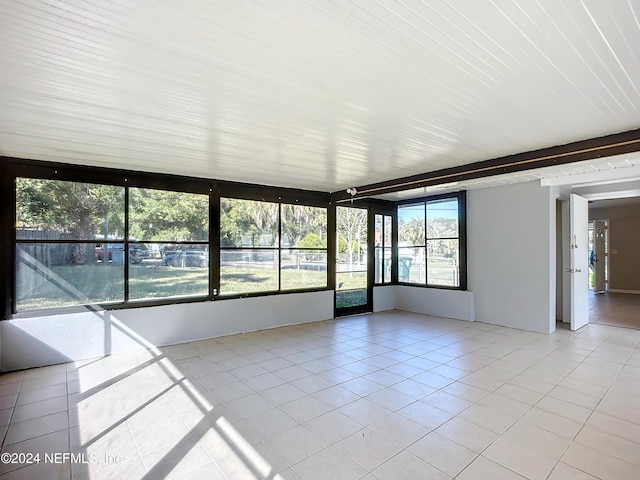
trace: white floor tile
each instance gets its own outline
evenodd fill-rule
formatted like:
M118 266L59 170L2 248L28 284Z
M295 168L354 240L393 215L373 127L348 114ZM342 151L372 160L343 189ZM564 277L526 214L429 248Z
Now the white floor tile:
M295 472L302 478L306 480L323 480L327 479L338 480L356 480L362 478L368 471L332 446L303 460L292 467Z
M499 434L458 417L454 417L434 431L478 453L483 451L496 440L499 438Z
M405 450L392 458L374 470L372 478L383 480L396 480L400 479L423 480L451 480L450 476Z
M368 471L371 471L397 454L403 449L369 429L365 429L355 433L335 444L335 448L364 468Z
M0 375L0 435L4 435L2 452L69 452L123 457L118 464L0 465L3 478L123 478L262 478L295 480L312 478L409 479L512 479L579 480L635 478L640 470L640 354L635 353L640 340L631 329L595 324L576 333L561 329L551 336L479 323L469 323L404 312L386 312L231 336L162 348L166 355L159 359L147 351Z
M477 457L477 453L433 431L408 448L408 451L444 472L452 477L456 476L461 472Z
M490 460L483 456L479 456L461 473L456 478L456 480L479 480L483 479L500 480L524 480L524 477L506 468L501 465Z

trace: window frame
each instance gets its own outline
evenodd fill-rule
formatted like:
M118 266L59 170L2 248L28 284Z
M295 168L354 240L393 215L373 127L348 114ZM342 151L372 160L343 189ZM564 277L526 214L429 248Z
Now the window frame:
M129 188L141 188L173 192L207 195L209 207L209 233L207 241L187 242L175 242L183 244L211 245L211 195L214 189L209 183L198 179L160 174L144 173L95 167L90 167L35 161L10 159L9 166L18 167L3 169L3 183L8 178L11 184L8 194L12 204L11 227L12 234L11 265L6 267L10 273L11 289L9 301L5 301L3 319L71 313L86 311L87 307L93 310L107 310L147 306L153 306L209 300L213 298L211 274L208 274L209 285L206 294L178 295L156 298L131 299L129 295L130 261L123 261L123 300L119 301L88 304L68 305L18 311L17 298L17 262L18 245L39 243L68 244L88 243L96 245L110 243L122 244L124 252L129 252L131 246L143 243L157 243L159 242L131 240L130 233ZM124 228L122 238L114 242L106 242L102 239L84 240L25 240L16 238L17 203L16 198L18 178L24 178L123 187L124 191Z
M7 279L0 294L0 320L18 318L25 318L91 311L113 310L230 299L240 297L262 296L328 290L332 288L330 273L325 287L250 293L239 295L219 296L220 279L219 198L225 196L250 200L260 200L325 208L329 212L329 194L325 192L259 185L159 173L146 172L9 157L0 157L1 213L0 228L0 244L7 253L0 260L0 274ZM207 194L209 198L209 237L206 242L192 242L200 245L206 243L209 248L209 290L207 295L194 295L163 297L155 299L128 299L129 263L124 261L126 298L122 301L105 303L59 306L19 311L16 310L16 260L18 244L16 237L16 179L21 177L34 179L66 181L125 187L125 225L123 242L125 251L129 251L130 245L148 242L129 239L129 209L128 186L185 193ZM327 260L331 247L327 245ZM96 240L95 244L104 242Z
M0 245L7 254L0 259L0 274L7 280L0 294L0 319L20 318L99 310L112 310L261 296L278 295L293 293L335 290L335 266L331 260L336 255L335 232L335 203L331 203L331 193L174 175L7 157L0 157L1 210L0 231ZM154 299L128 299L128 282L125 287L127 297L124 301L104 304L50 307L34 310L16 312L16 257L19 242L16 238L16 180L20 177L47 180L56 180L125 187L125 227L123 243L126 251L134 244L153 243L129 239L129 187L135 187L189 193L206 194L209 198L209 290L207 295L165 297ZM327 256L327 286L281 290L281 263L278 273L279 290L246 293L235 295L220 295L220 197L272 202L277 203L280 222L282 204L325 208L327 213L327 249L317 249ZM462 191L392 202L372 199L356 200L356 206L370 206L371 247L374 240L375 214L388 215L392 215L392 262L391 281L374 285L400 285L459 290L467 290L466 192ZM449 286L398 282L398 206L447 198L458 198L458 213L460 286ZM374 247L369 257L371 276L370 285L374 286L373 277ZM125 282L129 281L129 262L124 262ZM280 238L277 249L280 256L282 250L293 250L291 246L283 247ZM283 232L279 223L278 234Z
M125 302L129 302L133 304L141 302L151 302L159 300L188 299L200 300L212 298L211 255L210 248L211 230L211 192L207 194L200 192L189 192L172 188L143 187L135 185L129 185L125 190L125 236L126 234L125 252L129 252L132 246L139 245L163 245L170 244L183 246L185 253L189 246L197 247L206 245L209 258L208 264L205 268L207 272L207 294L193 293L154 298L154 297L131 298L131 289L129 283L132 277L130 266L130 262L126 262L125 291ZM174 239L152 240L148 240L140 239L132 240L131 231L131 225L133 222L131 218L131 209L132 203L130 193L131 188L146 190L155 190L155 191L207 196L207 204L208 231L205 239L199 240L178 240Z
M329 244L324 248L305 248L282 245L282 219L283 205L287 205L325 209L328 219L329 211L328 205L320 205L316 202L296 199L295 201L287 201L280 195L276 201L265 199L268 197L250 198L238 191L236 195L220 195L218 201L219 221L222 214L222 209L221 205L222 199L231 199L247 201L255 201L277 204L277 233L278 237L276 246L224 246L220 245L218 257L218 267L221 267L221 255L223 251L273 251L278 258L277 281L277 289L232 293L224 293L219 279L218 298L223 299L241 298L259 296L331 290L329 275ZM325 253L327 261L325 265L325 272L327 272L327 278L324 286L293 288L282 288L282 251L315 251ZM217 234L219 240L221 231L218 229Z
M372 211L373 225L373 251L374 257L373 286L391 285L395 283L394 278L395 266L397 262L394 258L397 258L397 236L395 224L396 215L392 212L380 211ZM381 236L382 242L380 246L375 244L376 226L376 218L381 216ZM390 245L386 245L386 238L387 218L391 218L391 226ZM385 258L385 251L390 248L391 255L388 260L389 264L389 271L390 275L389 280L385 280L385 273L387 269L387 261ZM378 281L376 274L376 262L379 250L381 253L379 270L381 273L382 281Z
M459 192L446 193L418 198L413 198L396 202L394 221L395 235L399 240L399 216L398 209L405 205L414 205L423 204L425 219L424 226L424 244L416 247L425 249L425 260L424 283L420 282L408 282L397 280L397 284L416 287L467 291L467 242L466 219L466 191L457 191ZM427 222L428 218L427 209L427 203L442 201L445 200L457 200L458 204L458 237L447 237L446 240L458 240L459 270L459 285L455 286L448 285L432 284L428 283L428 278L427 245L430 240L437 240L441 237L433 238L428 237L427 230ZM400 247L398 241L394 247L394 251L399 255L400 248L411 248L411 246L407 247ZM394 269L398 276L399 262L396 262Z

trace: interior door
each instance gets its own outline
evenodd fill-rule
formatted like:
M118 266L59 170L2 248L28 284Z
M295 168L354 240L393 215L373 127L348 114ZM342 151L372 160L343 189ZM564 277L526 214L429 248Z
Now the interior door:
M336 315L343 315L368 311L372 311L372 289L369 277L368 244L368 209L362 208L336 206L336 242L338 254L336 261L336 280L335 307Z
M570 265L565 273L569 275L570 293L570 316L571 330L576 330L588 324L588 264L589 260L588 241L588 200L576 194L571 194L569 201L570 247L569 252Z
M606 223L604 220L594 220L594 260L593 264L594 272L594 292L604 292L606 288L605 285L605 245Z

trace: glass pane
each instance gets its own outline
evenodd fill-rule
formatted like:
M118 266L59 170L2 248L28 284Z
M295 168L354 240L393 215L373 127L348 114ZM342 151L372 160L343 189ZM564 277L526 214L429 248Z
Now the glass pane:
M384 216L384 246L387 247L391 247L392 245L392 217L390 216Z
M366 254L367 248L367 209L347 207L336 207L336 231L338 242L338 259L336 267L338 271L366 270L367 262Z
M458 240L427 240L427 262L428 284L432 285L455 286L459 286L459 266Z
M374 217L375 247L379 247L384 246L383 217L382 215L376 214Z
M375 265L374 278L374 283L386 283L391 281L391 258L392 252L391 248L381 248L379 247L375 249L374 267Z
M208 241L209 231L209 195L139 188L129 188L129 239L141 241Z
M16 178L16 234L18 239L25 240L85 240L122 239L124 235L124 188L122 187L63 181Z
M384 253L383 249L380 247L376 247L374 253L374 283L382 283L384 280L384 272L385 266L383 257Z
M103 263L98 261L95 251L95 244L79 243L32 243L17 245L17 273L16 280L17 298L16 307L18 311L76 305L124 301L124 261Z
M337 290L350 290L355 289L366 288L367 284L367 271L362 271L360 272L341 272L337 273Z
M350 273L337 273L337 280L336 303L336 308L342 308L362 305L366 305L367 301L367 272L354 272Z
M392 248L384 248L384 277L383 281L386 283L391 282L392 260Z
M398 226L399 230L398 235L399 246L411 246L409 245L423 246L425 241L425 206L423 202L418 204L404 205L398 207Z
M245 250L220 250L220 295L226 295L256 292L274 291L278 289L279 256L277 250L270 250L249 249Z
M164 244L132 244L129 248L130 263L129 272L129 299L152 299L185 296L206 296L209 292L209 256L207 244L188 245Z
M403 248L399 248L398 255L398 282L417 283L425 283L425 247L405 247Z
M220 241L222 247L278 247L278 204L229 198L220 198Z
M458 199L447 199L437 201L427 202L427 238L458 238Z
M282 217L281 224L282 228L281 237L281 247L313 248L327 249L327 212L326 208L321 208L297 205L281 204Z
M326 251L311 250L282 250L281 255L281 290L327 287L327 255Z

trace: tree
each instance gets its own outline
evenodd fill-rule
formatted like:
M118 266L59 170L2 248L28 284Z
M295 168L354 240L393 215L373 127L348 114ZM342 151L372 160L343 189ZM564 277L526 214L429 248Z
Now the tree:
M60 239L87 240L94 240L104 233L108 226L109 232L122 237L124 224L124 188L121 187L75 182L18 178L16 182L17 216L17 229L26 228L36 229L49 238L54 234ZM72 244L71 264L85 264L94 253L93 249L89 251L86 243Z
M277 246L278 205L274 203L261 202L227 198L222 198L220 216L220 239L222 247L238 247L245 246L245 237L250 237L250 247L269 246Z
M318 249L327 248L326 239L324 240L314 233L310 232L302 239L297 243L297 247L301 249Z
M408 222L402 219L399 222L399 238L413 245L424 245L425 241L425 223L424 218L412 217Z
M312 232L320 239L325 239L326 244L327 218L326 209L324 208L287 204L281 204L282 217L281 221L282 229L282 236L290 246L296 246L300 247L299 243L303 237Z
M130 214L129 221L129 238L137 240L174 241L208 241L209 229L209 195L139 188L130 188L129 193Z
M360 257L359 253L364 250L362 245L366 245L367 231L366 233L367 219L367 209L347 207L336 207L336 230L338 237L338 245L340 248L340 237L345 237L349 266L349 271L353 270L354 254L357 252L356 264L360 264Z

